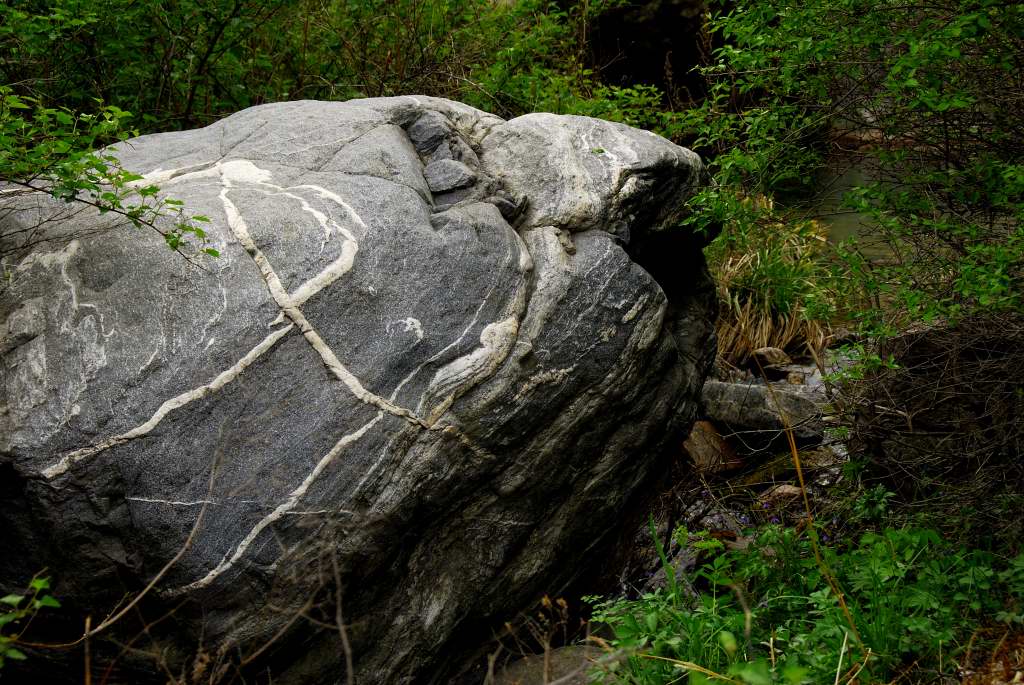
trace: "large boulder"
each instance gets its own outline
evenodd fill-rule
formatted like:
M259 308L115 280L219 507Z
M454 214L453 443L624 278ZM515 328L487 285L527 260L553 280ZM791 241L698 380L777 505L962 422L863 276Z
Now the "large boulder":
M274 674L274 682L343 682L346 657L335 622L341 619L359 683L431 682L447 677L450 659L490 636L486 627L575 580L659 469L658 454L690 426L711 357L714 298L700 249L703 239L678 226L686 200L704 179L698 156L650 133L588 118L535 114L507 121L454 102L421 96L344 102L291 102L250 108L200 130L143 136L116 150L123 164L210 220L209 237L221 256L195 265L166 249L156 233L128 233L112 215L78 209L57 221L41 220L66 209L42 195L26 199L3 218L8 241L34 226L35 248L9 262L0 307L0 478L5 501L0 522L4 589L46 566L58 583L54 593L97 617L164 571L145 601L122 622L155 619L172 606L174 619L148 629L125 655L151 651L177 668L199 652L204 674L231 661Z

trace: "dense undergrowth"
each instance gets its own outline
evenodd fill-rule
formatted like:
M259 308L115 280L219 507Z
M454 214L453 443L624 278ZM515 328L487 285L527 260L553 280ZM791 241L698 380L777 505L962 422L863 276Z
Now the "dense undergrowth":
M867 683L959 682L1001 642L1022 632L1022 557L1021 356L1024 190L1019 180L1024 128L1006 116L1007 101L1021 102L1024 55L1024 7L994 2L887 3L839 2L786 3L732 2L708 22L721 39L712 62L700 68L709 82L707 97L692 111L672 114L669 125L687 128L710 161L719 185L704 192L692 224L721 222L725 231L708 252L726 311L719 328L724 359L741 364L751 349L769 344L817 357L834 329L843 328L852 365L833 379L838 431L854 452L842 485L823 496L829 517L844 517L840 532L814 522L825 514L812 502L788 529L767 521L746 531L750 547L739 551L701 532L678 542L700 551L692 585L670 581L666 589L631 600L596 600L594 618L613 632L608 644L632 655L602 676L606 682ZM810 210L816 179L849 163L861 166L869 180L846 197L849 210L860 212L881 249L866 249L866 240L826 246Z
M786 683L845 683L932 682L964 672L981 625L1001 626L1003 634L1024 622L1024 554L1008 559L992 553L958 547L928 529L886 528L825 545L818 534L769 524L760 530L748 550L726 552L723 541L679 529L682 543L702 550L704 560L689 577L694 585L672 582L667 589L632 600L596 601L593 621L611 628L615 636L610 645L633 655L602 675L601 682L668 683L689 672L689 682Z
M705 252L718 283L723 314L718 331L722 361L741 364L753 349L768 345L815 357L841 337L854 364L834 380L839 428L855 452L842 490L831 493L828 515L844 517L840 531L812 523L811 510L785 528L766 519L749 531L750 549L737 551L698 531L676 533L702 552L691 587L681 583L633 601L596 598L594 619L615 632L610 643L631 653L604 681L794 683L940 682L969 663L979 644L1022 627L1024 566L1020 545L1023 512L1024 262L1024 5L993 0L814 0L806 2L723 0L708 4L694 73L699 89L605 81L590 40L593 21L623 2L444 0L190 0L174 3L121 0L12 1L0 9L0 181L40 188L70 202L85 202L162 232L173 249L203 250L203 220L162 199L99 147L134 134L196 127L252 104L293 99L336 99L418 93L454 98L507 117L537 110L588 115L648 128L701 152L717 182L694 197L683 230L721 233ZM868 179L849 194L846 204L870 225L869 237L833 246L814 210L825 179L853 165ZM0 630L7 656L31 610L11 596ZM5 235L4 273L34 235Z

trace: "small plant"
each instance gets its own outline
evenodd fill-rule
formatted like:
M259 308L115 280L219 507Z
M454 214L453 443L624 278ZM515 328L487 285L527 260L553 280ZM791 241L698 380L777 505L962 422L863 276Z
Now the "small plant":
M100 212L119 215L136 228L146 227L159 232L170 249L181 250L190 246L210 256L218 256L217 250L206 245L206 231L200 226L210 221L205 215L187 216L182 211L182 201L160 196L158 186L140 183L144 178L123 168L111 148L99 149L106 144L125 141L138 133L127 126L130 114L115 106L102 107L96 114L75 113L65 108L46 107L39 99L18 96L8 87L0 85L0 182L9 186L2 209L8 210L19 194L43 193L63 202L92 206ZM30 249L36 241L45 240L45 233L13 225L0 235L6 242L0 249L0 257Z
M608 626L615 633L611 646L629 652L631 658L594 676L604 681L655 685L672 682L688 672L692 683L728 682L752 685L836 682L886 682L911 664L951 674L970 640L973 627L993 614L1008 624L1019 622L1024 591L1024 555L1007 561L988 553L953 547L932 530L892 529L867 534L844 547L820 548L821 560L814 557L811 531L767 526L748 551L718 550L695 570L692 579L700 591L697 601L682 595L677 585L633 600L600 600L592 598L594 622Z
M828 320L835 314L837 297L828 264L830 250L822 226L814 220L796 219L776 210L772 201L763 195L748 196L734 189L716 188L699 193L691 203L701 209L686 220L697 230L708 230L707 221L722 221L722 232L705 251L711 271L717 283L721 314L717 328L719 356L731 364L742 364L753 349L770 346L802 352L809 349L815 356L822 351L829 334Z
M858 496L853 505L853 517L859 521L870 522L876 522L881 521L888 511L890 503L895 494L881 485L877 485Z
M0 598L0 650L0 669L4 666L6 660L24 660L27 656L17 648L18 639L27 629L38 612L45 608L60 608L60 602L49 593L50 585L49 578L37 576L31 580L24 594L9 594Z

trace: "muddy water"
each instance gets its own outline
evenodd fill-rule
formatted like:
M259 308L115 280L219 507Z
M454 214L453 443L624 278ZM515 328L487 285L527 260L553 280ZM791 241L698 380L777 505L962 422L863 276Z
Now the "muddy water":
M829 241L836 244L851 238L856 238L862 252L870 258L881 258L891 255L890 251L884 244L880 244L874 231L872 222L868 216L849 209L843 206L843 196L856 186L867 184L871 180L862 167L850 166L849 168L836 172L826 173L821 180L824 189L818 203L811 213L813 217L819 220L827 229Z

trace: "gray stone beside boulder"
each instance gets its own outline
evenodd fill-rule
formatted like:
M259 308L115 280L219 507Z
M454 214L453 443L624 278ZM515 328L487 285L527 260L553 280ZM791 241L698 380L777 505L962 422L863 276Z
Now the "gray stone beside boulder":
M787 427L791 427L796 439L820 441L826 427L822 413L828 402L825 386L820 383L798 385L788 382L773 382L770 386L764 382L751 380L725 381L710 379L705 385L702 393L705 415L732 435L752 439L756 442L770 441L783 435Z
M158 236L117 226L116 217L84 211L39 227L44 242L6 266L11 277L0 296L0 473L3 483L1 582L11 588L45 565L58 583L54 592L85 612L104 616L126 589L141 588L177 555L150 599L176 609L177 629L158 638L179 666L201 646L245 658L275 640L254 664L273 669L275 683L343 681L344 660L332 622L340 587L358 683L437 682L458 654L487 638L486 626L571 583L659 468L656 455L691 424L713 352L713 297L698 238L675 226L703 175L699 157L652 134L599 120L539 114L504 120L457 103L422 96L344 102L290 102L247 109L201 130L145 136L119 146L121 162L210 220L209 237L221 256L197 268L164 248ZM21 199L2 236L67 209L41 196Z

